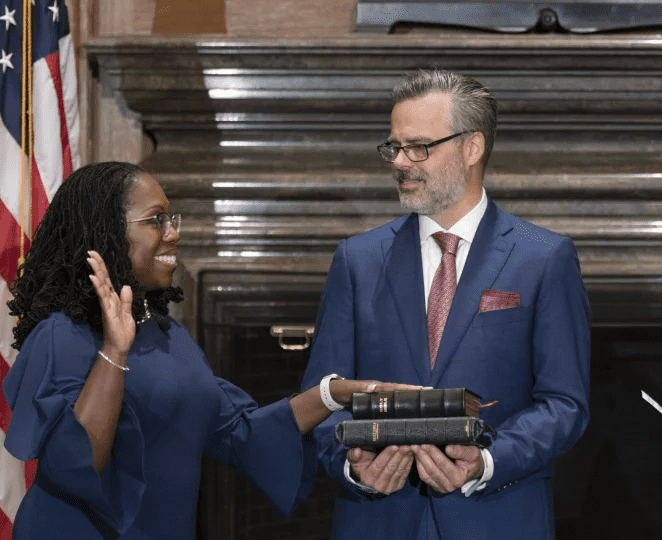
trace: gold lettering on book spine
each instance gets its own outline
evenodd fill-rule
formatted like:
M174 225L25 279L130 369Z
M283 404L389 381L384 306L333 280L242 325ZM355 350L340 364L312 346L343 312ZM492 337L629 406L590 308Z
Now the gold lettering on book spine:
M380 413L385 414L388 410L388 398L386 397L380 397L379 400L379 409Z
M372 427L372 436L373 442L377 442L379 437L379 425L377 422L373 422Z

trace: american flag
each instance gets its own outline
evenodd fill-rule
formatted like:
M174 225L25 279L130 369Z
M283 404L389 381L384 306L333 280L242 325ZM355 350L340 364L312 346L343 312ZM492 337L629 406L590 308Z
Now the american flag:
M28 250L30 238L59 185L79 164L78 140L79 130L75 60L66 0L0 0L0 321L0 380L4 378L16 356L16 350L12 349L14 318L9 316L6 303L11 297L7 283L16 276L19 258ZM2 394L0 395L0 540L9 539L14 518L21 500L34 475L35 464L19 462L5 451L3 442L11 413ZM23 55L27 59L31 57L32 72L23 70ZM31 89L25 85L30 75L32 79Z

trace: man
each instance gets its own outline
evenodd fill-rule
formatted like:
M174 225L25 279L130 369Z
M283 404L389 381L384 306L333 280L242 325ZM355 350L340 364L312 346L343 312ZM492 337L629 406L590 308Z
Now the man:
M575 248L570 240L505 213L486 197L482 181L496 131L496 100L492 94L472 78L435 69L407 76L395 88L389 141L379 147L380 155L391 164L403 207L413 213L341 243L332 262L319 311L314 342L303 386L309 388L331 373L352 378L390 380L439 388L464 387L497 404L482 410L481 417L497 431L489 449L448 444L443 451L431 445L390 447L379 453L339 446L334 440L333 426L350 415L339 411L314 431L320 460L341 487L335 506L333 537L339 539L554 539L551 481L553 461L572 446L587 427L588 417L590 311Z

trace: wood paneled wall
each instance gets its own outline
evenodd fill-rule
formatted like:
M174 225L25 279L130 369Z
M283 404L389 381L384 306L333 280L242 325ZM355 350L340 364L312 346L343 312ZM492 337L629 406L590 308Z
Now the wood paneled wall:
M353 31L356 0L278 0L224 0L219 0L219 10L225 7L226 33L230 36L278 36L293 35L302 36L343 35ZM105 0L101 2L94 0L67 0L72 12L79 5L89 18L96 19L96 25L93 35L151 34L157 7L157 0ZM186 13L182 13L182 17L186 18Z

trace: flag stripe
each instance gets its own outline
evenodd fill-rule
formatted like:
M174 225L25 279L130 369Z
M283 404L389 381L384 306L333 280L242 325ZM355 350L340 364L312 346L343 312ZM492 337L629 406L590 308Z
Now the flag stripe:
M25 464L12 456L4 447L5 432L0 430L0 468L3 472L3 481L0 485L0 507L6 516L13 522L21 500L26 491L25 478Z
M0 540L11 540L12 527L12 523L2 510L0 508Z
M4 394L0 386L0 396L2 399L0 402L0 429L4 432L6 432L9 423L9 419L11 412L7 403L4 397ZM9 370L9 364L5 360L4 356L0 354L0 381L4 380L5 375Z
M0 317L0 358L10 367L12 366L17 355L17 350L11 347L14 340L13 334L14 318L10 316L3 317ZM6 306L8 302L12 297L7 284L3 279L0 279L0 305Z
M24 471L25 485L26 491L32 483L36 474L37 470L37 465L38 461L35 459L24 463Z
M31 195L32 201L31 211L32 219L32 233L33 235L38 225L43 217L50 202L44 189L44 186L42 182L38 165L34 156L33 158L33 163L31 181L32 191Z
M16 277L20 247L20 227L0 198L0 237L2 240L2 257L0 257L0 276L4 281L8 283ZM29 247L29 240L24 235L24 248L26 252Z
M71 34L67 34L59 40L60 71L62 76L62 92L66 122L69 139L69 145L68 149L70 157L72 170L67 170L65 165L65 178L74 170L80 167L79 139L80 129L78 111L77 86L76 73L76 60L74 54L73 39Z
M72 168L68 129L66 119L64 102L62 90L62 81L60 71L60 56L58 51L44 58L50 73L50 77L54 84L54 89L56 94L57 104L57 110L59 118L60 130L60 136L62 152L62 165L63 175L61 180L64 180L70 173Z
M5 124L0 122L0 165L2 168L2 181L0 181L0 198L13 217L15 222L20 224L21 215L20 208L21 201L20 192L20 184L21 158L22 154L20 146L16 141L10 131L7 130ZM30 207L26 206L26 211Z
M33 101L34 155L43 184L43 188L49 201L63 180L62 153L62 147L59 140L60 128L57 93L50 75L50 71L45 59L41 59L34 63L33 72L33 82L34 88Z

